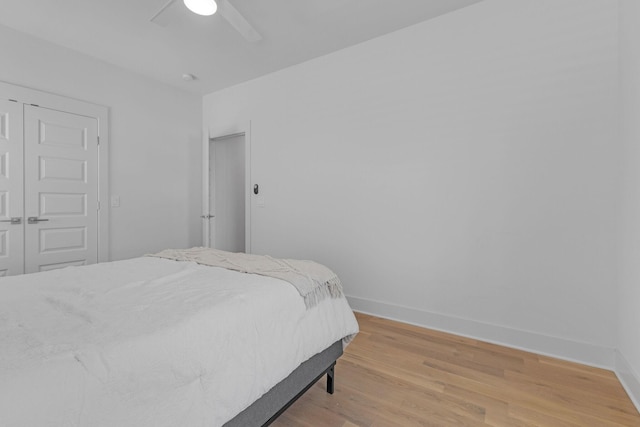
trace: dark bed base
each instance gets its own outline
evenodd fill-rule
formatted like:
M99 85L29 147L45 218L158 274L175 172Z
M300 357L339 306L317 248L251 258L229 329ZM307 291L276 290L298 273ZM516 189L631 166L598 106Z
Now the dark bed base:
M323 376L327 374L327 392L333 394L334 388L334 368L337 360L342 354L342 341L337 341L328 348L303 363L286 378L271 389L255 402L223 426L226 427L235 427L268 426Z

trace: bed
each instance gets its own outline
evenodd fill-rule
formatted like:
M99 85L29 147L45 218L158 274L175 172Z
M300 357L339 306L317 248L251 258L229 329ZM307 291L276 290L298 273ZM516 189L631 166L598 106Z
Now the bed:
M172 252L168 255L151 256L0 279L0 425L4 427L39 426L137 426L266 426L314 382L326 374L328 391L333 392L333 369L344 348L359 330L354 315L341 292L314 289L310 294L276 274L266 275L238 265L236 257L227 269L207 263L189 253L181 257ZM198 254L209 254L208 249L198 248Z

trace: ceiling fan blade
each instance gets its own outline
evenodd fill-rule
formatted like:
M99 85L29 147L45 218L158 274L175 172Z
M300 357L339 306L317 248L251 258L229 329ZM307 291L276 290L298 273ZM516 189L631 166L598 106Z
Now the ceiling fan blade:
M231 4L228 0L217 0L218 6L218 11L248 42L255 42L260 41L262 37L237 10Z
M150 21L165 28L169 23L171 18L169 13L165 13L177 0L170 0L150 18Z

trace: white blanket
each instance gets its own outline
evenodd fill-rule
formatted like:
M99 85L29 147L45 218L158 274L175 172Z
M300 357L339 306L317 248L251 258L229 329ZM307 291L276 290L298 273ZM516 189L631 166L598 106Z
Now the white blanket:
M197 247L188 249L168 249L158 253L146 255L180 261L191 261L204 265L224 268L245 273L257 274L280 279L288 282L294 286L303 298L307 307L311 308L324 298L339 298L344 296L340 280L335 273L323 265L312 261L291 259L279 259L264 255L234 253L206 247Z
M302 362L341 338L347 341L359 328L345 298L327 299L308 310L296 289L282 280L184 262L146 257L129 260L0 279L0 427L88 426L101 427L221 426L285 377Z

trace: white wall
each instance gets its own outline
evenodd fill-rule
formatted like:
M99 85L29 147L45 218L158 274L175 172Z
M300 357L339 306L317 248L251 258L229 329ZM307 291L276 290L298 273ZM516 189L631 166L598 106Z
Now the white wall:
M618 345L619 351L616 368L630 395L635 399L636 404L640 409L640 119L640 3L636 0L622 0L620 4L620 54L621 134L621 138L624 145L624 169L625 175L623 191L622 216L620 223L621 249L618 304Z
M128 258L170 247L187 247L201 244L200 226L201 102L200 97L150 80L89 57L0 26L0 50L2 57L0 80L40 90L104 105L110 107L110 192L121 196L121 207L112 209L110 220L110 259Z
M605 0L539 0L533 1L487 0L477 5L204 97L204 121L214 135L250 119L252 135L252 180L260 184L266 207L253 207L252 251L278 256L311 258L327 264L339 274L355 308L599 365L612 366L615 343L616 208L619 192L617 128L617 3Z

